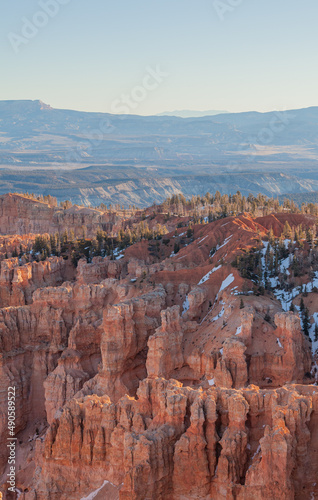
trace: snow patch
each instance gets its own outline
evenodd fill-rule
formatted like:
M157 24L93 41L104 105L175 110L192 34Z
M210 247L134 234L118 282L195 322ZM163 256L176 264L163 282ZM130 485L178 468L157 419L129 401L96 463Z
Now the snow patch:
M185 300L183 304L182 316L189 310L190 304L188 299L188 295L187 295Z
M225 289L233 283L234 279L235 279L233 274L231 274L222 282L221 289L220 287L219 293Z
M202 243L209 235L210 234L207 235L200 240L199 239L198 244Z
M318 348L318 339L316 342L315 339L315 325L318 324L318 312L315 312L312 317L313 321L313 323L310 328L309 333L310 337L312 341L312 352L315 353Z
M84 497L80 500L93 500L97 495L104 487L106 484L110 484L108 483L110 482L105 480L102 486L98 489L91 493L86 497Z
M213 269L208 273L199 281L198 285L204 284L207 280L208 281L211 275L222 267L221 265L217 267L216 267Z
M257 449L252 458L252 462L253 460L257 454L261 451L261 446L259 445Z
M290 272L288 270L291 264L290 256L289 256L281 262L280 267L280 272L284 273L285 271L289 276Z
M213 320L210 321L214 322L221 318L224 315L225 311L224 307L222 307L222 309L218 315L211 319Z
M242 330L242 325L237 328L235 336L236 335L237 335L241 334Z
M279 338L277 338L277 342L279 347L282 348L284 347L282 345Z
M224 246L228 244L231 239L233 235L230 235L223 243L221 246L217 245L217 251L224 247Z

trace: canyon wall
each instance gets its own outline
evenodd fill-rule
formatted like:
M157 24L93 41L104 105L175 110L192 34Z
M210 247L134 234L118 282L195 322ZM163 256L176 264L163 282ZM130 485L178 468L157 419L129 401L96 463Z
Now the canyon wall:
M53 234L57 232L61 234L66 230L74 232L75 237L82 237L84 234L89 237L95 236L98 230L110 231L116 223L120 224L121 218L115 214L106 213L91 208L81 207L74 205L70 208L64 210L60 208L50 206L46 203L35 200L16 194L6 194L0 196L0 234L5 235L22 235L30 233L39 234Z
M96 257L90 264L81 259L76 270L68 261L56 257L37 263L22 263L17 259L3 259L0 269L0 452L1 481L4 491L7 468L7 400L7 387L16 387L18 453L17 458L17 494L5 493L8 500L84 500L95 495L96 500L277 500L305 500L318 496L318 395L310 342L304 334L298 313L284 312L281 303L270 294L258 295L240 290L252 286L231 263L237 253L254 245L260 228L250 217L242 215L194 229L193 239L176 254L164 248L155 263L149 257L149 242L133 245L121 260ZM51 219L41 219L41 224L54 224L54 213ZM307 300L315 300L314 292L310 292ZM211 257L211 247L217 249Z
M125 396L114 405L108 397L88 396L74 399L66 405L60 417L54 420L43 442L38 444L39 457L44 456L37 464L41 471L40 479L33 490L24 497L29 500L61 500L79 497L99 487L105 479L120 487L120 500L152 500L211 499L275 499L308 498L318 473L317 447L317 433L309 430L318 424L318 392L311 388L296 386L268 391L252 386L240 390L213 388L206 391L184 387L178 382L155 378L141 381L136 399ZM73 489L80 486L77 477L81 477L81 488L77 491Z

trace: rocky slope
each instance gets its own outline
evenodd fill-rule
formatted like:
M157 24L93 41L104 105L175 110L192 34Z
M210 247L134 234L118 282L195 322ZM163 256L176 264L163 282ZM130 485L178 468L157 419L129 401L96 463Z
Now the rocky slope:
M11 193L0 196L0 234L5 235L26 235L27 233L42 234L44 233L51 234L57 233L62 234L65 230L74 232L75 237L82 237L84 234L89 237L95 236L98 230L109 231L113 228L117 229L115 224L120 222L121 218L114 213L112 214L89 208L81 207L74 205L67 209L63 209L50 206L46 203L25 197L21 195Z
M292 228L301 224L310 228L315 222L314 216L277 214L256 219L245 213L194 227L192 235L176 254L172 251L174 240L185 238L183 229L171 223L171 232L160 242L155 254L151 243L143 241L129 247L121 259L95 257L91 263L81 260L76 269L59 257L22 265L16 258L1 261L0 286L1 307L0 312L0 429L2 490L6 490L7 456L7 387L15 385L17 394L17 493L6 492L6 498L29 500L85 500L89 498L114 500L267 499L302 500L318 497L318 391L312 344L304 333L298 310L287 311L273 293L254 294L251 280L243 277L233 262L236 258L262 246L272 228L280 237L287 219ZM313 316L315 307L315 291L310 290L305 299ZM50 221L45 212L35 229L42 223L50 233ZM19 226L29 232L29 221ZM2 218L9 217L3 207ZM300 292L293 300L297 305Z
M318 191L318 183L314 163L311 169L311 157L308 161L308 170L304 171L304 158L295 163L295 171L303 172L301 178L288 168L295 156L292 156L283 172L278 171L276 164L270 165L264 174L264 164L269 156L264 156L261 168L253 162L247 164L244 155L241 159L236 157L221 159L221 165L211 165L210 158L201 164L199 159L191 166L192 160L187 158L185 163L181 154L173 160L167 160L166 168L159 170L158 165L164 163L160 157L160 149L156 146L153 150L154 159L147 162L141 159L141 166L125 166L136 163L135 158L130 159L131 150L126 161L114 161L114 165L96 165L83 168L76 163L72 169L63 168L31 171L28 169L18 171L14 161L13 170L4 168L0 170L0 196L10 191L19 193L32 192L55 196L60 203L67 199L73 203L88 206L97 206L101 203L123 205L127 208L131 205L146 208L154 202L161 203L169 196L182 192L189 198L193 195L204 195L207 191L212 192L218 190L223 194L234 193L239 189L246 197L251 193L256 195L260 192L270 197L279 195L283 200L287 192L291 198L296 193L303 195L302 200L310 200L313 190ZM277 155L276 160L281 166L281 157ZM174 168L177 162L182 162L178 169ZM104 163L105 156L98 163ZM307 155L312 155L310 148ZM64 160L66 166L70 163ZM146 162L148 168L143 168Z

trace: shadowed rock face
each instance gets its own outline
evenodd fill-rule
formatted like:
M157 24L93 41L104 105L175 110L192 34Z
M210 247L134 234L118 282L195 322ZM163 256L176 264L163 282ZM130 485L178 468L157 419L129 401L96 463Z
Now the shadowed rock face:
M89 264L82 260L76 270L57 257L42 262L21 265L14 259L2 260L0 271L0 296L3 301L0 311L0 458L1 472L6 474L6 392L10 384L17 390L18 486L23 500L80 500L96 493L97 500L195 500L307 499L317 494L318 456L318 390L310 376L312 357L309 342L302 333L299 315L283 312L280 303L269 296L244 295L244 309L236 292L248 284L231 264L236 255L255 244L256 235L267 236L266 220L257 222L245 214L195 228L192 242L170 258L170 250L155 262L149 261L148 243L132 245L122 260L96 258ZM212 258L209 252L218 243L219 248Z

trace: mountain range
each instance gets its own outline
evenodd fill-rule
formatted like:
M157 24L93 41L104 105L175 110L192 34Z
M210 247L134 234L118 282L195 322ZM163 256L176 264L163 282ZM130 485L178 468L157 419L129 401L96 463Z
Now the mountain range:
M70 199L75 203L93 204L116 202L145 206L153 202L159 202L170 194L182 191L187 195L198 194L218 189L224 193L240 191L244 194L263 192L267 196L318 192L318 107L280 112L260 113L256 112L230 113L199 117L116 115L55 109L41 101L0 101L0 194L8 191L44 193L49 192L56 195L59 200Z
M205 111L189 110L177 110L173 111L168 111L156 114L158 115L156 116L175 116L185 118L201 117L206 116L210 116L227 113L227 111L223 110L209 110Z

